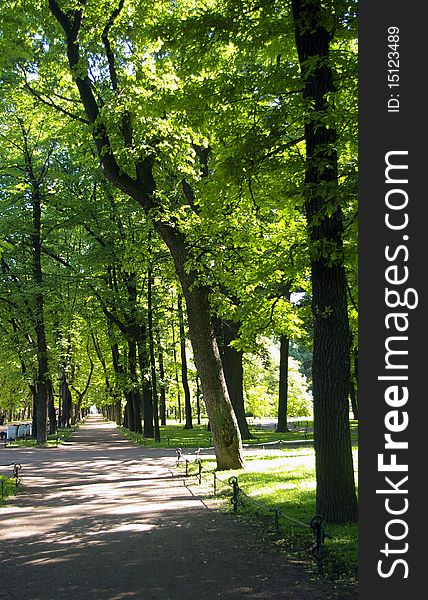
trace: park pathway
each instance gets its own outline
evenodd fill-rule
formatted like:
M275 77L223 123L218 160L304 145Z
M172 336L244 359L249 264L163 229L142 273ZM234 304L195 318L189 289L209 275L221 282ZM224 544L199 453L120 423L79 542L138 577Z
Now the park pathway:
M312 580L300 565L289 563L255 531L231 516L208 508L188 491L179 477L174 477L168 469L174 464L174 450L144 448L135 446L118 432L114 426L91 416L67 444L56 448L6 448L0 450L0 464L18 462L22 464L22 490L0 512L0 600L19 600L320 600L357 598L329 585Z

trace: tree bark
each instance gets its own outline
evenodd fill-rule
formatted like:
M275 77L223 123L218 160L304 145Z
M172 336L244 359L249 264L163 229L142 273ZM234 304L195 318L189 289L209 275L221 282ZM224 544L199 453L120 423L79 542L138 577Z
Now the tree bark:
M48 383L47 381L48 387L48 407L49 429L49 433L54 435L57 431L57 419L54 400L55 400L53 387L52 382L49 377Z
M41 445L45 444L47 440L47 410L49 398L49 384L48 351L46 337L44 317L44 307L43 278L41 260L41 199L39 185L36 181L30 167L27 165L32 186L33 216L33 231L32 235L33 257L33 278L37 290L35 300L35 307L34 312L36 323L35 327L37 344L37 362L36 401L35 406L36 410L37 432L37 443Z
M279 377L278 413L278 421L276 431L279 432L289 432L287 421L288 413L287 406L288 408L288 371L289 349L289 338L283 334L280 337L280 354Z
M112 354L113 369L115 374L115 383L112 392L115 397L119 397L123 394L126 402L127 400L123 391L123 387L124 369L122 364L121 364L118 344L112 341L111 334L111 329L112 325L110 321L108 324L108 334L110 341L111 354ZM124 412L124 420L123 424L126 428L130 427L127 418L126 406ZM117 400L121 403L121 399Z
M178 313L179 323L180 345L181 366L182 382L184 392L185 406L185 422L184 429L193 429L192 416L192 411L190 391L188 380L188 375L186 351L186 342L183 311L181 294L178 295Z
M172 317L171 323L172 335L173 357L175 378L177 393L177 404L178 420L176 414L176 419L180 424L182 421L181 398L180 390L180 386L178 374L178 369L176 345L175 336L175 327L174 320ZM172 316L174 311L174 307L172 307Z
M147 341L145 332L142 328L140 337L137 343L138 349L138 356L141 376L142 378L143 415L143 433L145 438L155 438L154 421L154 414L153 399L150 380L149 378L150 364L149 354L147 350Z
M196 377L196 397L197 417L197 422L199 426L201 423L201 409L200 400L201 394L200 385L199 381L200 381L198 374Z
M141 399L139 389L137 371L137 344L134 338L128 338L128 361L130 381L131 390L129 392L129 397L130 409L132 406L132 411L129 412L129 421L131 426L128 428L137 433L143 433L141 413Z
M156 342L158 353L158 359L160 382L160 419L161 425L166 426L166 393L165 372L164 365L163 352L161 344L160 336L158 327L156 327Z
M237 339L239 332L239 323L233 321L219 319L221 331L220 337L221 341L220 347L223 368L228 391L237 421L242 439L250 439L253 437L250 432L245 413L245 408L243 386L243 353L230 345L232 341Z
M200 377L205 404L210 423L216 453L217 465L218 470L238 469L243 467L241 438L236 418L229 397L218 347L211 321L210 308L207 289L200 287L189 288L185 285L184 294L186 299L189 329L193 329L192 342L195 364Z
M353 355L353 372L351 376L350 383L350 394L351 406L353 414L354 420L359 420L359 411L358 388L358 349L355 347Z
M61 410L61 427L70 427L72 408L72 398L69 386L68 377L66 372L64 368L61 374L60 392Z
M357 503L355 490L348 410L350 337L348 321L345 271L343 263L343 222L339 195L336 145L337 135L335 130L325 122L329 114L328 97L334 90L332 70L329 61L331 35L325 26L327 16L319 0L292 0L292 5L297 49L304 86L304 99L311 104L305 126L306 154L305 189L305 207L310 244L312 285L312 310L314 317L313 384L314 406L314 443L316 455L316 471L317 485L316 500L317 512L330 522L352 522L357 520Z

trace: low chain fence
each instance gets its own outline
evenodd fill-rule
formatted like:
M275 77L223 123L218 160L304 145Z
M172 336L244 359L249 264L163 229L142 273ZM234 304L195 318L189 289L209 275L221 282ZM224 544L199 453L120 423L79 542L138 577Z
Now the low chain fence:
M196 450L194 454L183 454L182 449L177 447L176 451L177 455L176 466L183 465L185 470L184 477L196 477L199 485L202 484L202 479L204 475L212 478L212 492L214 496L218 495L220 486L225 487L230 490L230 502L232 505L234 513L238 512L239 507L250 506L255 507L258 513L263 512L272 516L274 531L278 537L280 534L280 520L283 519L299 527L312 531L314 538L310 551L316 563L319 574L323 574L323 570L325 554L325 542L326 536L323 523L323 517L319 515L314 515L308 523L292 517L286 513L279 507L270 507L259 502L253 498L240 487L238 477L233 475L227 479L220 478L216 471L205 467L202 460L198 457L201 449Z

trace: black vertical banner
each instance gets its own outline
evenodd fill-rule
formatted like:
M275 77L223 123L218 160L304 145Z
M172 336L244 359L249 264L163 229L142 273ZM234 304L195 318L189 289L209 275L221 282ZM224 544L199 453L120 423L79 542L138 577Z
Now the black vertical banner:
M425 96L427 20L427 4L392 0L361 0L359 17L360 82L359 120L360 142L359 168L360 176L359 206L360 216L360 353L359 357L360 439L359 491L360 499L360 599L384 598L389 600L425 597L427 588L428 497L427 486L428 399L427 286L428 270L426 266L428 234L426 223L428 201L425 183L428 173L426 100Z

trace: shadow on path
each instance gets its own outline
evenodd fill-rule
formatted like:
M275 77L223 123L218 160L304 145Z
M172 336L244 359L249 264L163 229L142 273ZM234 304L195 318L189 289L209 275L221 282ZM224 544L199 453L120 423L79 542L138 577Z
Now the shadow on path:
M70 444L56 448L7 448L0 451L0 462L21 462L23 489L0 513L0 598L34 600L122 600L130 599L153 600L212 600L220 598L227 600L312 600L343 599L357 597L310 579L301 566L289 562L244 525L232 517L207 508L183 486L182 479L172 476L168 468L174 463L175 451L135 447L117 431L114 426L92 417L76 432Z

